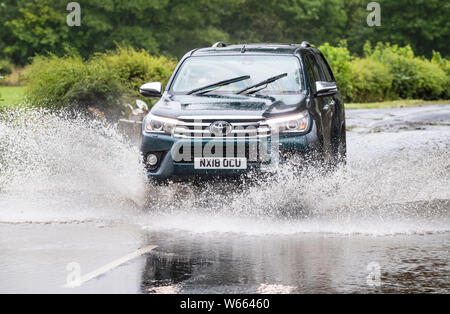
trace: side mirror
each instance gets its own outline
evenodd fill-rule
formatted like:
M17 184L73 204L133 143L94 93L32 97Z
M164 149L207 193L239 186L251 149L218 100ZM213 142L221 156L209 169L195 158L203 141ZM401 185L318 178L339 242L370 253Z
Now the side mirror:
M336 83L332 82L321 81L317 81L316 84L316 91L315 96L319 97L322 96L330 96L335 94L339 91L338 90Z
M160 98L162 95L162 84L159 82L153 82L151 83L147 83L141 86L140 89L140 94L145 97L154 98Z

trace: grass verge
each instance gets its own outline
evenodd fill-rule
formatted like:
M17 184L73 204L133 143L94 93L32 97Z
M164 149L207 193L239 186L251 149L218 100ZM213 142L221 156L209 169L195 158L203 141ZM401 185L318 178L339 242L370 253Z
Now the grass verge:
M5 86L0 86L0 107L10 107L19 104L23 101L25 94L25 89L24 87L20 87L14 86L15 87Z
M364 103L346 103L345 106L346 109L367 109L388 108L396 108L413 107L439 104L450 105L450 100L434 100L432 101L416 99L407 99L409 100L404 100L386 101L382 102Z

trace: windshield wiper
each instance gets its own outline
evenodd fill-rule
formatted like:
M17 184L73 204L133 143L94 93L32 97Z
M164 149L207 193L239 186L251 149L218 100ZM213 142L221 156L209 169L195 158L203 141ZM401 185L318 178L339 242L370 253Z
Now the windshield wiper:
M225 80L212 84L198 88L195 89L188 92L187 94L190 95L201 92L205 93L212 89L220 87L231 84L237 82L245 80L250 79L250 76L248 75L244 76L241 76L234 78L226 80Z
M289 75L287 73L283 73L283 74L278 75L265 80L261 82L248 87L236 93L239 94L240 94L249 90L262 86L264 86L264 87L259 89L252 92L246 93L249 94L254 93L263 89L267 87L267 85L276 81Z

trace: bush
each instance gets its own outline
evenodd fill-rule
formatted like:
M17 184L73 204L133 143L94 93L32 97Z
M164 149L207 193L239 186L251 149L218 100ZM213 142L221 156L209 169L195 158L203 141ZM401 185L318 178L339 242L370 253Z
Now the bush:
M103 62L106 62L107 66L111 68L124 80L128 83L129 87L135 91L138 91L140 86L151 81L158 81L162 82L164 86L168 83L169 78L176 66L177 62L174 60L168 59L162 56L158 57L151 56L146 50L137 51L129 47L126 48L118 47L116 52L111 52L104 54L97 55L97 58Z
M392 83L393 78L387 66L373 58L370 57L361 59L359 58L354 60L351 65L351 69L353 89L352 100L354 102L367 102L382 101L388 98Z
M444 71L436 64L428 60L424 59L415 59L417 80L417 84L415 92L413 95L414 98L427 99L438 99L444 92L446 90L448 78Z
M352 58L346 46L345 42L342 42L340 47L333 47L328 42L318 48L323 53L329 64L332 70L336 80L342 96L346 100L350 100L352 97L352 92L353 86L352 82L351 65Z
M1 61L0 59L0 76L5 76L11 74L14 68L14 64L10 61L6 59L2 59Z
M122 48L118 47L117 52L110 52L103 54L97 54L89 60L85 61L78 55L71 53L61 58L54 55L34 57L32 64L27 71L25 78L27 83L27 99L32 105L54 109L63 108L83 108L92 107L111 115L118 115L124 109L122 105L138 97L138 89L140 85L146 82L155 80L167 83L172 71L175 66L175 62L163 57L153 57L144 51L136 51L131 48Z
M85 62L77 55L66 56L62 58L52 55L47 57L40 56L35 58L26 75L25 79L28 84L26 92L27 99L32 105L54 109L69 107L86 107L93 106L102 110L114 112L114 108L119 105L123 96L126 91L119 77L114 71L103 65L95 62Z
M446 58L442 58L442 57L439 52L437 52L433 51L432 63L436 64L437 65L443 70L446 75L446 88L445 88L443 93L442 93L441 97L445 99L449 99L450 97L450 60Z
M413 98L434 99L439 97L444 91L446 87L446 76L443 70L437 65L428 60L415 57L413 52L410 46L400 47L394 45L378 43L372 51L370 44L366 44L364 48L366 56L374 58L386 65L389 69L393 76L392 89L395 94L402 98Z

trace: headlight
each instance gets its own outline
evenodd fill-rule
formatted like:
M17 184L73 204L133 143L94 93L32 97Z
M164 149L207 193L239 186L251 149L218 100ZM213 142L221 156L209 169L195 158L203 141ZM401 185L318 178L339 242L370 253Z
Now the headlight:
M308 129L310 122L310 117L308 111L301 112L303 113L283 117L277 118L268 119L267 122L271 128L272 132L285 133L300 133L305 131Z
M163 117L157 116L150 114L146 117L145 126L145 131L151 133L156 133L171 134L177 123L177 120Z

